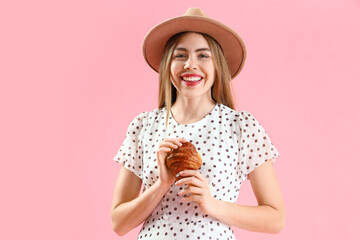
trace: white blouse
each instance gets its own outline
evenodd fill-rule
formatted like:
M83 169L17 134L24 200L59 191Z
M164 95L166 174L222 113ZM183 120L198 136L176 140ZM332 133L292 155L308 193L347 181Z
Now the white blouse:
M142 180L145 190L155 183L158 178L156 152L160 143L166 138L184 138L196 147L202 158L202 165L198 171L207 178L212 196L217 199L234 203L236 202L242 182L248 179L248 174L262 164L270 159L274 162L276 158L280 156L263 127L251 114L245 111L238 112L220 103L216 103L216 107L197 123L185 124L180 124L175 121L170 112L168 127L166 129L166 108L156 109L151 112L144 112L135 117L130 124L124 141L113 160L124 165L128 169L133 172ZM145 221L137 239L169 239L173 240L196 239L236 239L230 225L225 224L212 217L202 213L197 203L193 202L184 203L180 200L184 197L176 195L183 187L173 184L153 212Z

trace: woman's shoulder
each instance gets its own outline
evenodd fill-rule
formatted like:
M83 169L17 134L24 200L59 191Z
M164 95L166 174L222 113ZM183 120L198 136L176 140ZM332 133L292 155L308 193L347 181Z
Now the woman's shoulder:
M240 111L231 108L225 105L220 103L220 109L223 114L233 118L246 119L244 118L248 119L249 117L253 117L251 113L245 110L238 110Z
M239 125L240 128L255 128L260 125L259 121L255 118L253 114L246 110L235 110L225 105L221 104L220 105L220 111L222 116L220 118L225 119L236 125Z
M155 109L148 111L144 111L136 115L133 119L132 123L138 123L140 122L144 124L150 120L156 119L164 112L164 108L155 108Z

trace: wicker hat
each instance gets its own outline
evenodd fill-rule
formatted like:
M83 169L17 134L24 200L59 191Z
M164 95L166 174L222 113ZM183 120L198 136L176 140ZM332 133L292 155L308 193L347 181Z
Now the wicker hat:
M242 39L235 31L219 21L210 18L199 8L189 8L184 15L166 20L153 27L144 38L142 49L144 58L151 68L158 72L162 54L168 40L177 33L190 31L204 33L212 37L220 44L229 67L232 79L236 77L243 67L246 56L246 49Z

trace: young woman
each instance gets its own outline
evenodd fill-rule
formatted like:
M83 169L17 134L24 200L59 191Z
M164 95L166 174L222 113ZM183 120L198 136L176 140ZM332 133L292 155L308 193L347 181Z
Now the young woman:
M279 233L285 224L285 214L283 201L280 189L272 164L279 155L262 126L248 111L235 111L229 83L240 71L244 63L246 53L243 41L233 30L223 24L208 17L198 8L190 8L183 16L170 19L154 27L148 34L144 40L143 48L144 58L153 69L159 73L159 107L151 112L144 112L135 117L128 127L127 135L114 160L122 164L115 190L111 213L113 229L119 235L123 235L143 223L138 239L235 239L231 226L235 226L249 231L269 233ZM179 147L186 141L192 142L201 155L202 164L199 170L186 170L180 173L183 178L177 182L165 164L165 158L170 151ZM236 203L241 184L247 179L251 180L251 185L259 206L240 205ZM142 183L145 188L140 195Z

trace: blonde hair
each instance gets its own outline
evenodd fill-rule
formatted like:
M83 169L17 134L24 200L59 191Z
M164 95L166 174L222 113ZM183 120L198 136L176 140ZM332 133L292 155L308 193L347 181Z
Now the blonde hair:
M226 60L224 56L223 51L219 43L214 39L208 35L203 33L199 33L206 39L208 43L213 56L213 60L215 69L215 80L213 85L211 88L211 96L214 101L220 103L224 104L230 108L235 110L232 94L230 80L231 82L231 75ZM171 69L170 71L172 56L175 48L183 35L189 32L182 32L172 36L168 41L163 52L159 68L159 93L158 104L159 108L166 107L167 112L166 119L166 126L168 125L168 121L170 109L172 105L176 99L176 88L172 84L170 77L171 77Z

